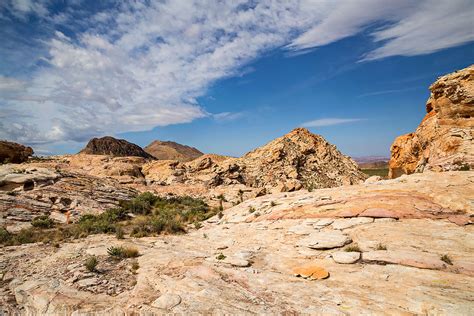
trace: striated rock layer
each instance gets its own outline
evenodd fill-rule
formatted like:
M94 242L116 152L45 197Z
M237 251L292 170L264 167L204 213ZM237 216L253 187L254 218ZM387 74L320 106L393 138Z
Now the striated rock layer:
M391 158L389 164L389 177L395 178L403 174L409 174L426 170L440 171L457 170L469 170L474 168L474 64L464 69L439 78L435 83L430 86L431 94L426 105L427 114L415 132L400 136L395 140L391 147Z

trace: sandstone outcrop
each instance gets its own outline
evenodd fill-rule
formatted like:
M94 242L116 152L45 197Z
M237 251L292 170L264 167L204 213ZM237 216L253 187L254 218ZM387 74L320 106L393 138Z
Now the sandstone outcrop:
M469 170L474 168L474 65L459 71L440 77L435 83L430 86L431 94L426 105L427 114L415 132L398 137L391 146L391 158L389 164L389 178L396 178L403 174L409 174L426 170L440 171L457 170Z
M96 214L113 207L117 207L121 201L128 200L137 195L137 191L120 185L116 180L99 178L77 173L73 173L62 170L30 167L26 165L10 165L0 165L0 226L4 226L13 231L30 226L29 222L35 217L41 215L47 215L59 222L66 222L68 215L71 222L83 215L90 213Z
M294 191L304 187L313 189L339 186L359 183L366 178L360 171L354 161L348 157L341 154L334 145L330 144L320 136L312 134L307 129L297 128L286 135L276 139L264 146L256 149L239 158L224 157L215 155L204 155L188 163L182 163L175 161L154 161L143 167L143 172L147 181L163 185L169 185L174 183L201 184L210 187L241 184L251 188L259 188L271 192Z
M21 163L27 161L29 157L33 155L33 148L29 147L16 143L7 141L0 141L0 163Z
M55 246L51 244L42 243L0 248L0 306L11 314L94 314L252 314L275 314L290 313L335 315L350 314L417 314L470 315L474 307L472 296L474 289L474 225L459 225L451 222L451 216L465 217L470 222L474 216L471 200L474 171L437 173L426 172L375 183L316 190L273 194L246 201L225 211L223 218L211 218L198 229L192 229L185 235L162 235L157 237L116 239L113 235L96 235ZM107 248L113 246L135 246L141 254L135 259L124 259L118 263L107 258ZM332 249L316 249L297 245L311 236L319 241L335 235L345 238ZM383 218L357 220L359 212L377 207L384 209L386 214L396 214L399 219ZM100 273L87 272L83 261L92 255L98 257ZM309 230L309 235L293 233L295 225ZM140 267L133 273L129 272L132 260L136 260ZM345 252L346 247L357 245L360 251ZM223 260L215 259L222 253ZM353 243L346 245L348 237Z
M199 157L204 154L195 148L170 141L163 141L155 140L143 149L158 160L176 160L182 162L190 161Z
M136 156L146 158L154 158L149 154L147 153L139 146L122 139L117 139L110 136L106 136L101 138L94 138L89 141L85 148L79 152L83 154L102 155L107 155L119 157L132 156Z

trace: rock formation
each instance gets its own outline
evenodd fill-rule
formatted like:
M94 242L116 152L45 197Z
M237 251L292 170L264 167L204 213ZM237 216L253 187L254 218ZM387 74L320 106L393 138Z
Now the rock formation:
M427 114L415 132L398 137L391 146L391 157L389 165L389 177L395 178L403 174L409 174L426 170L440 171L457 170L469 170L474 168L474 64L462 70L440 77L435 83L430 86L431 94L426 105Z
M139 146L122 139L117 139L110 136L106 136L101 138L94 138L89 141L85 148L79 152L83 154L102 155L106 155L122 157L127 156L136 156L146 158L154 158L146 152Z
M66 222L66 215L68 211L71 221L78 218L82 215L90 213L99 213L109 208L118 206L120 201L127 200L137 195L137 191L122 186L116 181L112 179L97 178L92 176L47 168L43 168L25 165L14 165L0 165L0 226L4 226L13 231L29 226L29 222L38 215L47 215L60 222Z
M374 183L319 190L273 194L246 201L223 212L224 216L211 218L198 229L190 228L187 234L118 239L112 235L95 235L60 244L40 243L0 248L0 304L7 314L47 315L68 314L253 314L304 314L319 315L400 314L471 315L474 308L472 297L474 289L474 225L466 225L474 216L471 203L473 171L436 173L427 172ZM134 259L112 260L106 252L110 246L136 247L141 255ZM97 257L99 272L89 272L83 262L92 256ZM134 260L140 267L131 273Z
M154 157L160 160L176 160L182 162L190 161L199 157L203 155L199 150L193 147L182 145L178 143L170 141L163 141L155 140L143 149L148 153Z
M222 185L242 184L248 187L266 189L270 191L294 191L304 187L313 189L331 187L359 183L365 179L365 175L360 172L355 162L340 153L335 146L330 144L320 136L312 134L307 129L297 128L286 135L276 139L264 146L256 149L239 158L235 158L212 155L205 155L187 163L182 163L175 161L158 161L149 163L143 167L143 172L147 181L165 185L169 185L174 183L203 184L209 187L214 187Z
M17 143L5 141L0 141L0 163L21 163L27 161L28 157L32 156L34 152L32 148Z

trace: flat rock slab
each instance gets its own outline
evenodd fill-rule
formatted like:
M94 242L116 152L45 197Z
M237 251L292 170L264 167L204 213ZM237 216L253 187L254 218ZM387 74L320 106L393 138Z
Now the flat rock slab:
M181 303L181 298L179 295L175 294L167 293L165 293L162 295L152 303L152 306L157 308L169 310L178 305Z
M353 252L339 251L332 254L332 257L336 263L345 264L352 264L358 261L359 260L361 255L360 252Z
M332 227L335 229L341 230L356 226L358 225L370 223L374 222L374 219L370 217L354 217L356 218L342 219L337 219L332 223Z
M246 267L250 266L250 262L244 259L237 257L226 257L225 259L221 260L221 262L232 265L232 266L237 267Z
M362 260L365 262L380 263L393 264L397 264L419 268L424 269L428 269L441 270L446 268L447 264L440 259L439 255L428 253L423 252L405 251L386 251L382 250L380 251L374 251L364 252L362 255Z
M306 238L299 241L297 245L302 246L308 247L314 249L329 249L341 247L351 242L352 241L350 237L340 231L326 231L324 232L316 232L311 234Z
M315 232L315 228L306 224L299 224L301 225L296 225L291 227L288 229L288 233L290 233L300 235L308 235L314 232Z
M400 216L395 211L383 208L370 208L365 210L359 214L359 217L363 217L363 216L367 217L382 218L393 218L398 219Z

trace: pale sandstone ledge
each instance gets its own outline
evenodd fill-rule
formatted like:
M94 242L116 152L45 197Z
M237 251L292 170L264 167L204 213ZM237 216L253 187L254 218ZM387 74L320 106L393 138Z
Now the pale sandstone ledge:
M141 314L186 313L229 314L277 314L289 312L307 314L428 314L459 315L470 314L474 308L474 225L460 225L450 222L450 216L460 216L469 223L474 212L472 203L474 172L423 173L375 183L329 189L275 194L249 200L225 211L223 219L211 218L198 230L192 230L186 235L117 239L112 236L98 235L64 244L57 248L41 244L0 248L0 266L2 270L1 305L21 313L55 315L62 312L78 315L93 311L104 314L136 313ZM137 275L128 273L131 261L125 260L120 267L107 266L107 247L113 245L133 245L141 251ZM97 275L87 273L83 265L84 259L93 254L99 258L99 268L112 269ZM324 249L314 249L312 237L323 240L325 236L338 235L345 239L339 243L325 244ZM376 207L385 210L373 217L339 217L338 212L347 210L349 215ZM305 271L307 279L295 276L295 271ZM441 260L446 254L452 263ZM343 251L350 246L351 252ZM221 253L225 258L217 259Z

